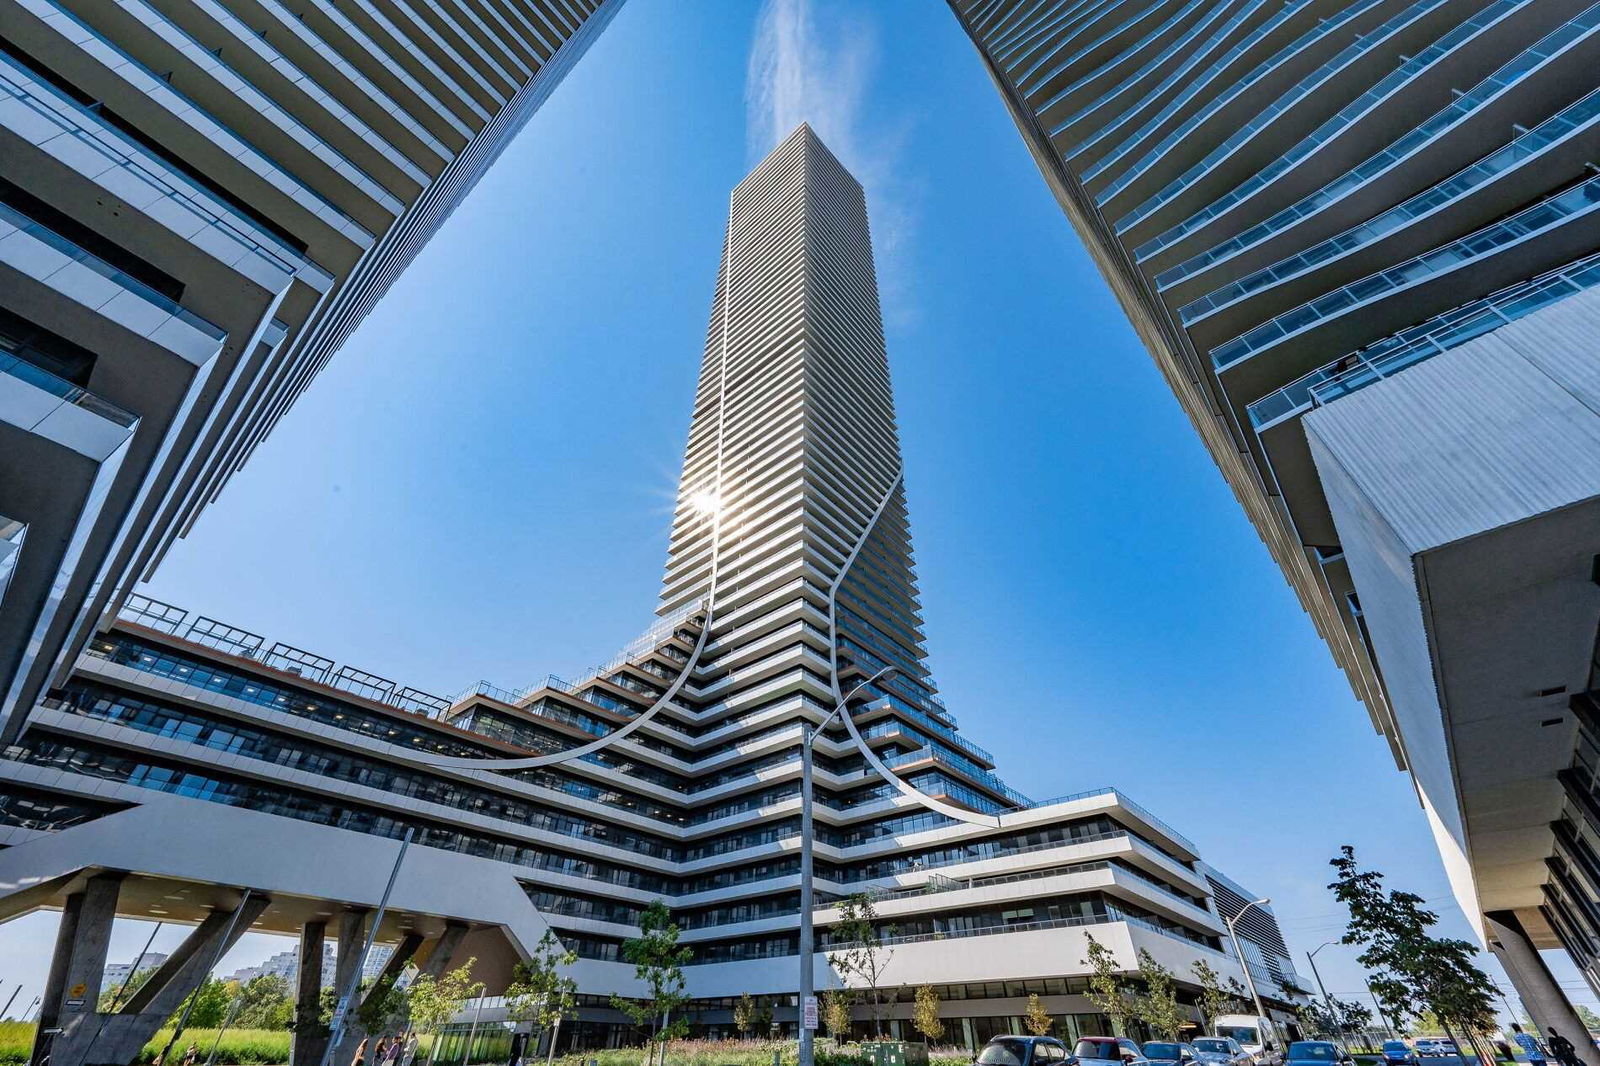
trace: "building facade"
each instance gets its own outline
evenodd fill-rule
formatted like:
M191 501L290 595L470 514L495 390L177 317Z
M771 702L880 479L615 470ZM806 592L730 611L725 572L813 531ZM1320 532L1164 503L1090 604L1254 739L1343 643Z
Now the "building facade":
M1411 772L1463 909L1508 969L1536 1019L1583 1031L1536 952L1564 946L1600 991L1600 805L1596 805L1596 636L1600 613L1600 399L1596 334L1600 273L1600 96L1592 73L1600 56L1600 5L1574 0L951 0L1045 177L1241 503L1403 768Z
M323 958L325 941L337 941L336 987L346 987L372 907L407 841L379 941L396 945L378 981L412 964L437 972L469 957L492 992L549 928L579 956L580 1017L562 1031L578 1047L619 1042L631 1033L607 998L640 990L619 949L651 900L667 900L694 955L687 974L695 1030L731 1036L733 1000L746 991L773 1001L775 1024L793 1031L799 972L799 740L851 692L860 696L815 745L816 987L838 987L826 935L845 897L868 891L890 936L885 988L940 987L954 1038L976 1043L1018 1026L1030 992L1040 994L1069 1037L1102 1024L1084 993L1091 934L1132 971L1142 950L1176 973L1191 1001L1198 961L1239 982L1246 975L1227 948L1217 877L1187 838L1117 790L1063 781L1064 797L1036 803L1009 787L939 698L925 659L894 411L862 189L807 127L800 128L734 190L655 625L618 655L572 682L550 677L518 691L483 684L439 698L186 611L135 596L94 638L69 678L34 709L31 727L4 755L0 869L0 916L51 905L74 917L46 1006L71 1041L51 1061L68 1066L95 1028L138 1035L124 1018L72 1012L60 997L97 941L82 934L120 913L196 923L197 943L224 945L248 928L299 935L298 960ZM1269 912L1241 930L1261 994L1287 1007L1271 977L1294 973ZM301 1004L315 1006L320 983L296 979ZM175 991L185 987L180 966L150 982ZM131 1014L157 1018L158 1002L132 1003ZM297 1060L317 1050L297 1035ZM909 1017L909 992L891 1013Z
M622 0L364 0L341 6L326 0L117 0L0 0L0 501L0 741L16 737L37 697L60 680L98 620L185 532L614 14Z

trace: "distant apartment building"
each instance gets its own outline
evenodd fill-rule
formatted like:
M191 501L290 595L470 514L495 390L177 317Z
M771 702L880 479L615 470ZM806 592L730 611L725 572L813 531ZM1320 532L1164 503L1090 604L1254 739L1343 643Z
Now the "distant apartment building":
M237 0L0 0L0 692L0 743L16 737L37 697L61 680L98 619L183 535L611 18L622 0L447 0L419 5L397 0Z
M158 968L169 957L164 953L145 952L132 962L108 964L103 970L102 981L102 989L111 989L124 984L132 977L140 973Z
M1404 769L1411 773L1462 908L1500 958L1539 1024L1583 1030L1537 952L1563 946L1600 992L1600 676L1595 644L1600 616L1600 206L1600 5L1581 0L949 0L973 40L1039 167L1253 523Z
M667 901L691 950L687 1012L695 1033L732 1035L734 1002L746 992L770 999L780 1029L797 1025L800 740L853 691L860 698L816 740L815 918L822 945L810 964L818 989L841 983L826 957L845 897L871 893L893 951L883 981L897 989L936 986L953 1039L974 1045L1019 1027L1030 994L1039 994L1067 1038L1106 1026L1086 994L1090 935L1132 972L1142 950L1176 973L1193 1026L1196 962L1234 980L1294 973L1269 911L1242 925L1245 966L1231 954L1224 919L1233 896L1255 898L1202 863L1195 842L1108 783L1061 779L1059 797L1036 802L1009 786L938 695L924 648L894 407L862 188L807 126L798 129L733 191L655 625L616 656L568 681L551 677L515 691L481 683L447 698L339 667L333 659L137 596L95 636L70 677L34 710L31 728L4 756L0 884L31 886L0 898L0 917L44 905L76 909L79 931L158 901L173 920L197 922L196 941L220 946L244 929L299 935L298 959L321 959L337 943L334 985L344 989L390 870L401 865L377 940L394 947L377 980L410 965L432 974L470 958L492 994L549 929L576 954L581 1010L562 1027L563 1046L596 1047L638 1038L608 997L641 991L620 950L652 900ZM95 1026L138 1037L136 1023L62 1010L54 1066L71 1066ZM295 978L299 1009L314 1010L326 983ZM62 946L64 976L94 947L80 936ZM6 820L11 809L50 810L61 825ZM1262 979L1257 986L1276 1014L1291 1006L1281 987ZM893 1030L909 1034L910 993L891 1009ZM297 1034L296 1062L320 1051L308 1034Z

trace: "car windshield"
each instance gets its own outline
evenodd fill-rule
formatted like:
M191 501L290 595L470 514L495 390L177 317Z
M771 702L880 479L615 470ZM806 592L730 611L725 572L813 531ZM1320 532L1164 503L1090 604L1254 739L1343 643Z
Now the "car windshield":
M1244 1045L1253 1045L1259 1043L1258 1031L1256 1027L1250 1026L1219 1027L1218 1036L1230 1038Z
M989 1043L982 1050L977 1060L980 1066L1022 1066L1026 1058L1026 1046L1023 1042L1014 1040L1001 1040Z
M1160 1042L1151 1042L1145 1044L1143 1049L1145 1057L1150 1059L1171 1060L1178 1060L1182 1054L1180 1044Z
M1230 1049L1226 1040L1213 1038L1198 1038L1193 1041L1193 1045L1198 1051L1215 1054L1230 1054Z
M1409 1049L1405 1043L1401 1041L1388 1041L1383 1044L1383 1050L1386 1052L1407 1053Z
M1333 1044L1322 1042L1295 1042L1290 1044L1288 1051L1288 1058L1293 1061L1324 1062L1334 1062L1338 1060L1338 1052Z
M1117 1044L1113 1041L1080 1040L1077 1044L1074 1051L1075 1056L1081 1059L1110 1060L1120 1060L1121 1054Z

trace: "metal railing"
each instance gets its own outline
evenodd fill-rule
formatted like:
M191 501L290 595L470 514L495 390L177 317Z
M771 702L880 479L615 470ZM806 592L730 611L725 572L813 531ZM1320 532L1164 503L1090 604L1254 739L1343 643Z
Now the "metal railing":
M373 675L348 665L337 669L334 661L279 642L268 646L264 637L203 616L192 615L184 609L138 594L130 594L118 613L121 618L187 641L260 663L264 667L327 686L367 700L431 718L441 719L450 705L444 698Z
M1559 268L1468 303L1395 334L1318 369L1248 405L1248 413L1252 426L1259 432L1290 417L1294 417L1511 322L1567 296L1600 285L1600 253L1595 253Z
M206 336L220 342L227 336L225 331L134 276L114 266L8 204L0 203L0 219L12 225L71 260L117 285L155 307L181 320Z
M138 416L36 365L8 352L0 351L0 373L23 381L59 398L65 402L101 417L129 430L138 424ZM0 212L6 205L0 204Z

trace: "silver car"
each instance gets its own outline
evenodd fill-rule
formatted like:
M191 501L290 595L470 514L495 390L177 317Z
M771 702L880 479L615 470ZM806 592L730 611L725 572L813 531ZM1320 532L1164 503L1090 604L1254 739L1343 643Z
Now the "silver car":
M1226 1037L1207 1036L1194 1038L1191 1042L1201 1066L1255 1066L1255 1058L1234 1039Z

